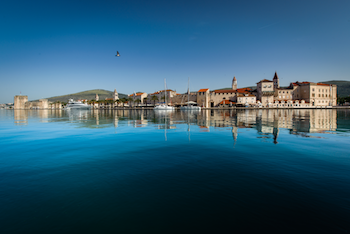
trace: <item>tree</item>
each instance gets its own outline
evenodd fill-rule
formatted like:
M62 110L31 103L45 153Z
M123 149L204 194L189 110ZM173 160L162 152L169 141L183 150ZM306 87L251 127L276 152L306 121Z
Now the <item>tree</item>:
M145 103L147 108L147 102L148 98L147 97L143 99L144 105Z
M124 106L127 101L127 99L125 98L120 98L122 99L118 99L123 103L123 108Z
M138 105L141 101L140 99L136 99L135 101Z
M129 103L129 108L131 106L131 102L133 102L133 98L131 97L130 96L127 100Z
M152 102L153 101L154 101L154 105L155 105L155 101L159 100L158 99L158 97L154 95L151 97Z

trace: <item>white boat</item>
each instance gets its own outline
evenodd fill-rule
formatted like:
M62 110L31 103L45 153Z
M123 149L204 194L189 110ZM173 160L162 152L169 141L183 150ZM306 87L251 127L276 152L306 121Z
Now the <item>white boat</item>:
M188 80L188 101L186 102L187 106L183 106L179 109L184 110L191 110L200 111L201 109L201 107L193 105L198 103L189 100L190 93L189 82L189 77Z
M66 107L66 109L70 110L71 109L91 109L91 106L87 105L88 104L83 103L80 101L73 101L73 99L70 99Z
M170 106L166 104L163 104L159 105L155 107L154 106L154 110L172 110L176 109L172 106Z
M161 104L155 107L154 106L154 110L163 110L174 111L175 109L174 107L167 104L167 97L166 92L167 94L166 87L166 81L164 78L164 84L165 88L164 91L165 101L164 99L165 103L163 104Z

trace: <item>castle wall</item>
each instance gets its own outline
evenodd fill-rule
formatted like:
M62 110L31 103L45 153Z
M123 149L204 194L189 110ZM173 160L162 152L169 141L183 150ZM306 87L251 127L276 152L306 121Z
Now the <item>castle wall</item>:
M25 109L25 103L28 102L28 96L22 95L16 95L14 98L14 109Z

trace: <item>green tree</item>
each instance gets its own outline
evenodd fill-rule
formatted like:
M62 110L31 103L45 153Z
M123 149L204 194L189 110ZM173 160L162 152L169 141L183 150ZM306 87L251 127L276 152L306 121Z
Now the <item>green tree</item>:
M155 101L158 101L158 97L154 95L151 97L151 99L154 103L155 106Z
M136 99L135 101L138 105L141 101L140 99Z
M146 104L146 108L147 106L147 102L148 98L147 97L143 99L143 103Z
M130 97L126 100L129 102L129 108L131 106L131 102L133 102L134 101L132 97Z
M118 99L123 103L123 108L124 106L127 101L127 99L125 98L120 98L122 99Z

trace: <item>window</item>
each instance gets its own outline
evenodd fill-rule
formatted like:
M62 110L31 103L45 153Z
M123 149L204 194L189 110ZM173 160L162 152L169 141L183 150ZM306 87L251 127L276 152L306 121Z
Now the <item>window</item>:
M315 97L315 95L316 94L312 93L312 97Z
M325 97L327 97L327 94L325 94Z
M324 89L322 89L322 92L324 92Z
M321 97L320 94L317 96Z
M312 91L315 91L313 87Z
M271 88L271 85L269 85L268 88Z
M324 94L322 94L322 97L324 97Z

